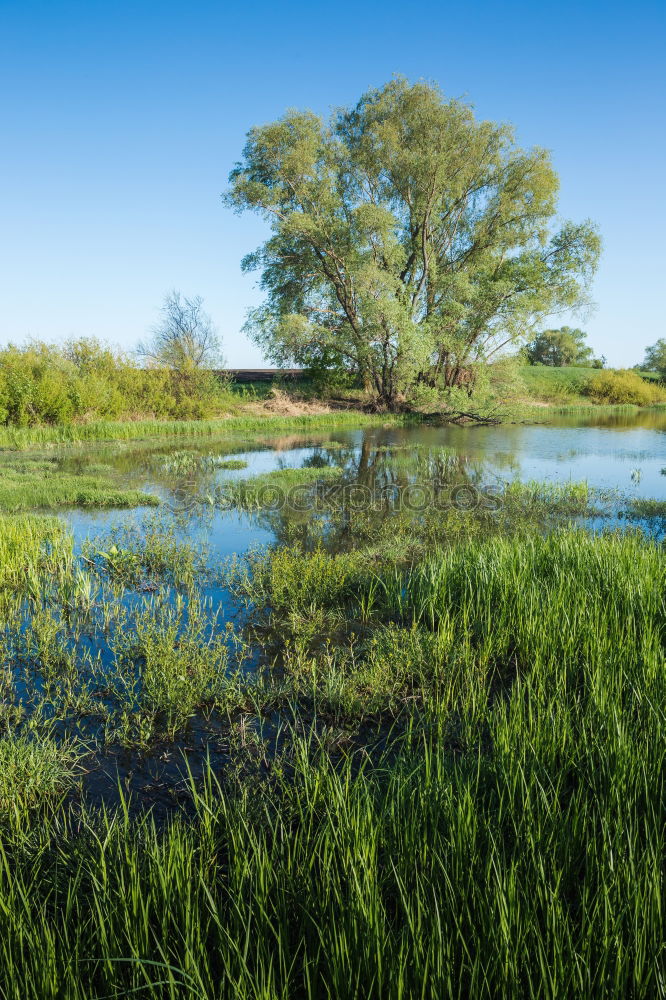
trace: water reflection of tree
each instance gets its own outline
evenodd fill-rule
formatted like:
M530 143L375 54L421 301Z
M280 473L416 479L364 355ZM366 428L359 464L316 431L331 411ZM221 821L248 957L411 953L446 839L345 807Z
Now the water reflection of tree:
M380 540L412 525L416 536L426 528L430 534L436 533L438 521L444 533L449 522L441 510L433 506L420 510L407 509L396 502L396 497L404 496L406 490L417 484L425 489L430 496L442 498L448 488L466 486L479 493L483 487L497 482L497 462L450 447L414 441L414 433L393 429L365 432L359 445L328 450L324 447L315 448L304 464L309 467L335 466L341 470L340 487L360 487L372 500L368 505L346 502L340 490L324 490L324 495L332 493L330 503L315 502L314 487L310 509L298 509L288 503L275 510L264 510L255 515L258 523L271 532L279 544L292 544L297 541L308 549L321 544L332 550L349 549L362 537ZM517 467L515 460L509 463L505 452L503 466Z

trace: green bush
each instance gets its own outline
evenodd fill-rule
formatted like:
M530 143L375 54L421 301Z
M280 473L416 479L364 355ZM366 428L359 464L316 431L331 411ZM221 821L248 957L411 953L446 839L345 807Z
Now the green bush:
M596 402L607 404L631 404L639 406L647 406L666 401L666 392L663 387L650 383L634 372L626 370L618 371L603 371L588 380L582 390L584 394Z
M11 345L0 351L0 424L21 427L49 424L63 424L95 418L135 418L141 416L187 419L197 419L228 411L233 400L228 388L210 371L197 371L184 375L165 369L144 369L122 352L107 347L93 338L81 338L59 346L34 341L22 346Z

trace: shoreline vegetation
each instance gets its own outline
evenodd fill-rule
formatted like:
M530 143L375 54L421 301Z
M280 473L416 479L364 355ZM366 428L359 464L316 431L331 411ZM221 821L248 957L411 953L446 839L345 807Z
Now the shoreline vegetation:
M364 411L362 400L347 399L342 407L338 398L334 409L324 400L315 408L296 393L290 394L280 389L275 392L281 408L293 412L277 412L269 407L260 409L255 402L232 413L212 418L180 419L160 419L143 416L116 420L96 419L56 423L39 423L28 426L0 425L0 450L22 451L41 446L93 442L134 441L181 438L214 437L245 433L250 434L278 432L282 430L312 430L339 427L363 427L417 423L422 421L439 422L443 424L461 422L456 415L439 412L369 413ZM470 423L494 422L499 423L542 422L550 415L583 414L627 414L666 406L666 392L663 397L643 404L628 402L607 403L591 401L575 394L568 403L566 395L559 394L549 399L536 396L524 398L503 417L468 419Z
M28 427L0 427L0 449L20 451L43 445L93 442L134 441L183 438L217 437L226 435L268 433L290 430L327 429L333 427L365 427L419 421L419 415L368 414L354 410L331 410L322 412L282 415L267 411L259 416L252 410L246 415L237 415L212 419L180 420L160 420L141 418L135 420L99 421Z
M288 416L268 412L258 415L251 410L247 416L232 416L213 419L183 420L157 420L145 418L113 421L97 420L83 423L47 424L28 427L0 427L0 450L24 450L43 445L74 444L91 442L134 441L181 438L214 437L243 433L278 432L282 430L312 430L329 428L416 424L424 420L454 423L445 413L423 415L418 412L399 414L369 414L359 410L331 409L316 413L298 413ZM642 406L636 404L562 403L533 400L522 404L520 410L506 423L527 422L542 422L548 415L585 414L629 414L644 410L658 409L666 405L666 400Z
M666 386L647 373L574 366L525 365L515 358L469 370L469 386L440 392L429 386L421 402L405 399L393 408L379 407L372 394L352 379L337 385L330 372L258 382L236 383L226 373L208 368L141 367L134 359L89 337L57 346L36 342L20 347L10 346L0 351L0 449L23 450L37 446L92 441L148 440L161 437L180 438L342 425L363 427L384 423L426 420L446 422L494 423L542 420L550 414L627 412L626 407L647 408L666 404Z

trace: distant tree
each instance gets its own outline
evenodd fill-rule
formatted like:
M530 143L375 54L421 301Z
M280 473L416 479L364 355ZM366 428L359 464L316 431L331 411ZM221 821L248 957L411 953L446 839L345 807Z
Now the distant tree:
M561 328L545 330L538 334L532 342L527 345L526 353L530 364L539 364L558 367L570 365L603 367L603 362L597 366L594 362L592 349L586 344L586 333L580 329L566 326Z
M199 370L223 365L220 340L211 318L203 309L203 300L199 295L192 298L183 297L178 291L173 291L166 296L161 310L162 319L155 327L149 340L140 344L136 352L149 363L157 367L165 367L180 375L191 374Z
M592 223L568 224L553 232L558 180L545 149L520 150L510 127L476 119L469 105L444 98L437 86L397 79L363 95L355 107L338 111L328 123L311 112L290 111L279 120L250 129L242 160L232 172L228 203L239 210L252 209L272 225L269 240L243 261L243 269L260 269L267 301L250 315L249 331L275 362L314 367L323 359L337 372L342 368L361 378L383 408L395 408L414 387L425 383L452 389L464 382L473 387L469 367L498 357L510 345L519 344L525 330L550 313L580 305L597 263L601 241Z
M659 373L662 378L666 377L666 339L661 338L654 344L646 349L644 362L641 368L646 371L655 371Z

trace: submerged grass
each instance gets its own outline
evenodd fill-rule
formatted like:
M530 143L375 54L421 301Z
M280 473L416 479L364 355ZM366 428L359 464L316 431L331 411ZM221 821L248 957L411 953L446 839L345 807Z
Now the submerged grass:
M28 510L70 507L93 508L128 508L159 505L158 497L134 489L122 488L109 472L101 469L82 474L60 469L57 462L46 459L27 459L20 461L3 461L0 465L0 511L15 513Z
M173 522L157 513L145 517L137 524L112 527L107 533L85 541L82 546L82 555L88 567L92 567L98 575L105 576L127 587L151 590L166 582L178 588L190 591L211 579L206 547L203 543L186 540L179 534Z

